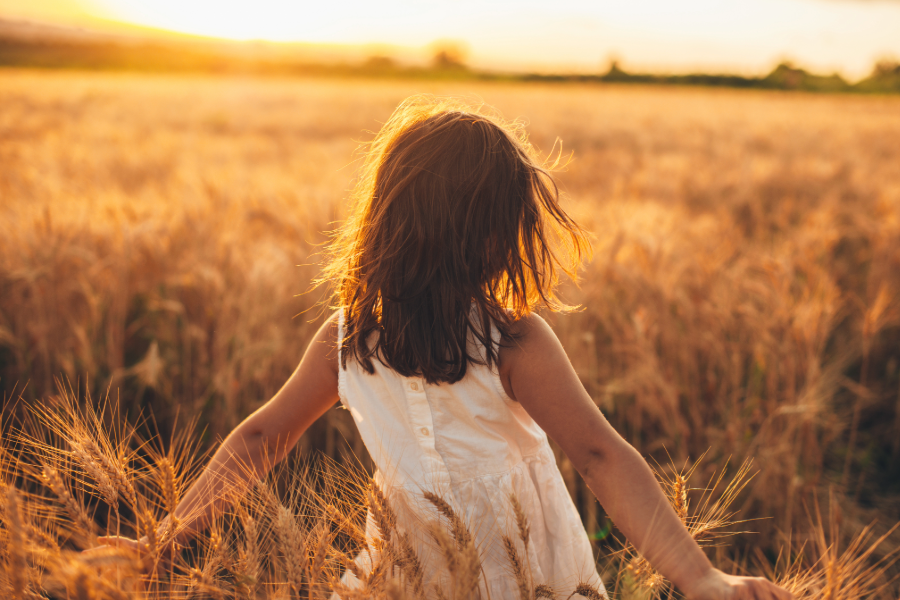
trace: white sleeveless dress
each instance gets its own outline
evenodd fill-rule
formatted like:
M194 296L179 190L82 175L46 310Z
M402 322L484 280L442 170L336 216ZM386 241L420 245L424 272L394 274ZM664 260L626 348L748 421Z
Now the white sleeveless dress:
M351 412L363 440L379 471L374 475L398 513L399 525L414 539L425 567L443 564L422 524L437 520L437 512L423 497L423 491L439 492L464 519L477 544L483 563L482 599L500 600L520 598L501 536L519 539L509 499L515 493L531 525L528 558L534 584L549 584L563 599L571 594L579 582L587 582L603 591L589 540L557 466L546 435L522 407L505 393L497 370L483 365L469 365L465 378L454 384L427 384L423 378L402 376L375 359L373 375L368 373L354 360L348 360L346 368L339 371L339 394L342 405ZM370 568L367 551L356 559L363 569ZM343 311L339 318L338 348L343 338L344 322ZM427 573L433 585L442 581L440 572ZM484 346L475 347L473 335L469 347L484 357ZM492 326L492 340L499 346L500 332ZM353 587L355 578L348 571L343 582ZM368 518L367 535L375 534L374 523ZM520 556L525 550L518 541Z

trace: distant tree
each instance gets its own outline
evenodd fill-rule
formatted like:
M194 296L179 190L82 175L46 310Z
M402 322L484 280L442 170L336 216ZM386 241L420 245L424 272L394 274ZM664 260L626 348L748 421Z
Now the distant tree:
M805 70L795 67L790 61L784 61L775 67L775 69L764 79L773 87L784 89L798 89L808 74Z
M397 68L397 63L393 58L381 55L375 55L368 58L363 65L364 69L375 71L390 71Z
M801 90L827 92L844 91L850 89L850 85L837 73L825 76L810 73L804 69L793 66L790 62L785 61L780 64L768 75L762 80L763 86L778 89Z
M621 68L619 60L616 58L610 58L609 65L607 72L602 77L603 80L612 82L621 81L625 81L630 79L630 74L625 71Z
M451 40L441 40L432 45L433 52L432 63L433 68L440 70L468 70L466 63L468 55L468 49L463 42Z
M855 88L861 91L885 93L892 92L900 92L900 62L891 58L880 60L876 63L870 76L856 84Z
M900 62L892 59L882 59L875 64L872 76L876 77L879 76L896 76L900 75Z

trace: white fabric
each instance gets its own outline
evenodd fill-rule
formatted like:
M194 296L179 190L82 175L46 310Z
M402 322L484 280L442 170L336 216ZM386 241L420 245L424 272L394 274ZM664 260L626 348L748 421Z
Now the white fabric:
M527 516L531 532L527 563L537 584L548 584L565 599L584 580L603 590L589 540L558 469L546 435L523 408L505 393L497 370L470 363L465 378L454 384L427 385L423 378L401 376L377 360L373 360L374 374L369 374L354 360L339 372L339 393L342 404L351 412L365 444L378 469L376 477L399 515L401 528L414 537L424 564L444 564L433 548L423 522L435 521L438 514L422 495L425 490L441 494L464 519L477 542L483 561L483 570L491 600L519 598L501 536L519 539L509 499L516 494ZM469 348L484 357L484 347L476 346L472 335ZM339 319L338 347L344 335L343 312ZM357 560L364 569L368 560L365 551ZM492 340L499 345L499 331L492 326ZM374 534L370 518L367 529Z

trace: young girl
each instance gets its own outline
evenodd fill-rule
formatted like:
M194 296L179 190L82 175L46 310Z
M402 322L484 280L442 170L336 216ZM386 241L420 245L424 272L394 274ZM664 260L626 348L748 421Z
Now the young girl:
M416 540L419 553L428 553L427 535L421 534L422 491L438 491L469 524L481 554L484 590L495 600L520 597L501 538L511 532L510 499L515 494L531 526L528 562L535 579L568 596L581 581L602 589L590 544L558 470L547 437L559 444L621 531L657 569L691 599L787 599L791 595L764 579L729 576L713 568L674 512L642 457L610 426L582 386L554 332L533 310L539 306L564 311L554 292L560 270L572 275L586 246L581 230L559 206L557 189L520 132L496 119L446 103L417 97L402 103L376 138L368 154L355 196L358 205L335 243L325 277L336 285L338 310L320 329L285 387L230 434L175 512L186 536L202 527L225 497L226 487L261 476L268 466L280 460L317 418L339 401L349 410L379 471L376 477L400 516L399 527ZM141 547L138 541L119 539L116 543ZM365 569L367 552L357 560Z

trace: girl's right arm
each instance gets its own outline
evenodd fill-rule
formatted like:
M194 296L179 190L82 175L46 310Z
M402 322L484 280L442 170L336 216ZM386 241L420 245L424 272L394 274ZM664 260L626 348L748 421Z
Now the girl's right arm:
M249 482L259 478L284 457L311 424L338 401L337 321L334 315L319 329L295 371L284 385L269 401L239 424L226 438L196 481L190 487L172 514L160 522L159 535L172 541L172 536L165 535L170 527L176 527L175 541L182 541L207 526L213 515L224 507L233 496L232 492L240 490ZM100 538L101 542L141 550L141 542L124 538Z
M510 396L519 402L567 455L616 525L651 564L689 598L697 600L786 600L792 598L790 593L762 578L733 577L715 569L677 516L642 456L616 432L601 413L582 385L557 337L544 320L532 314L520 323L520 337L501 350L500 363L501 379Z

